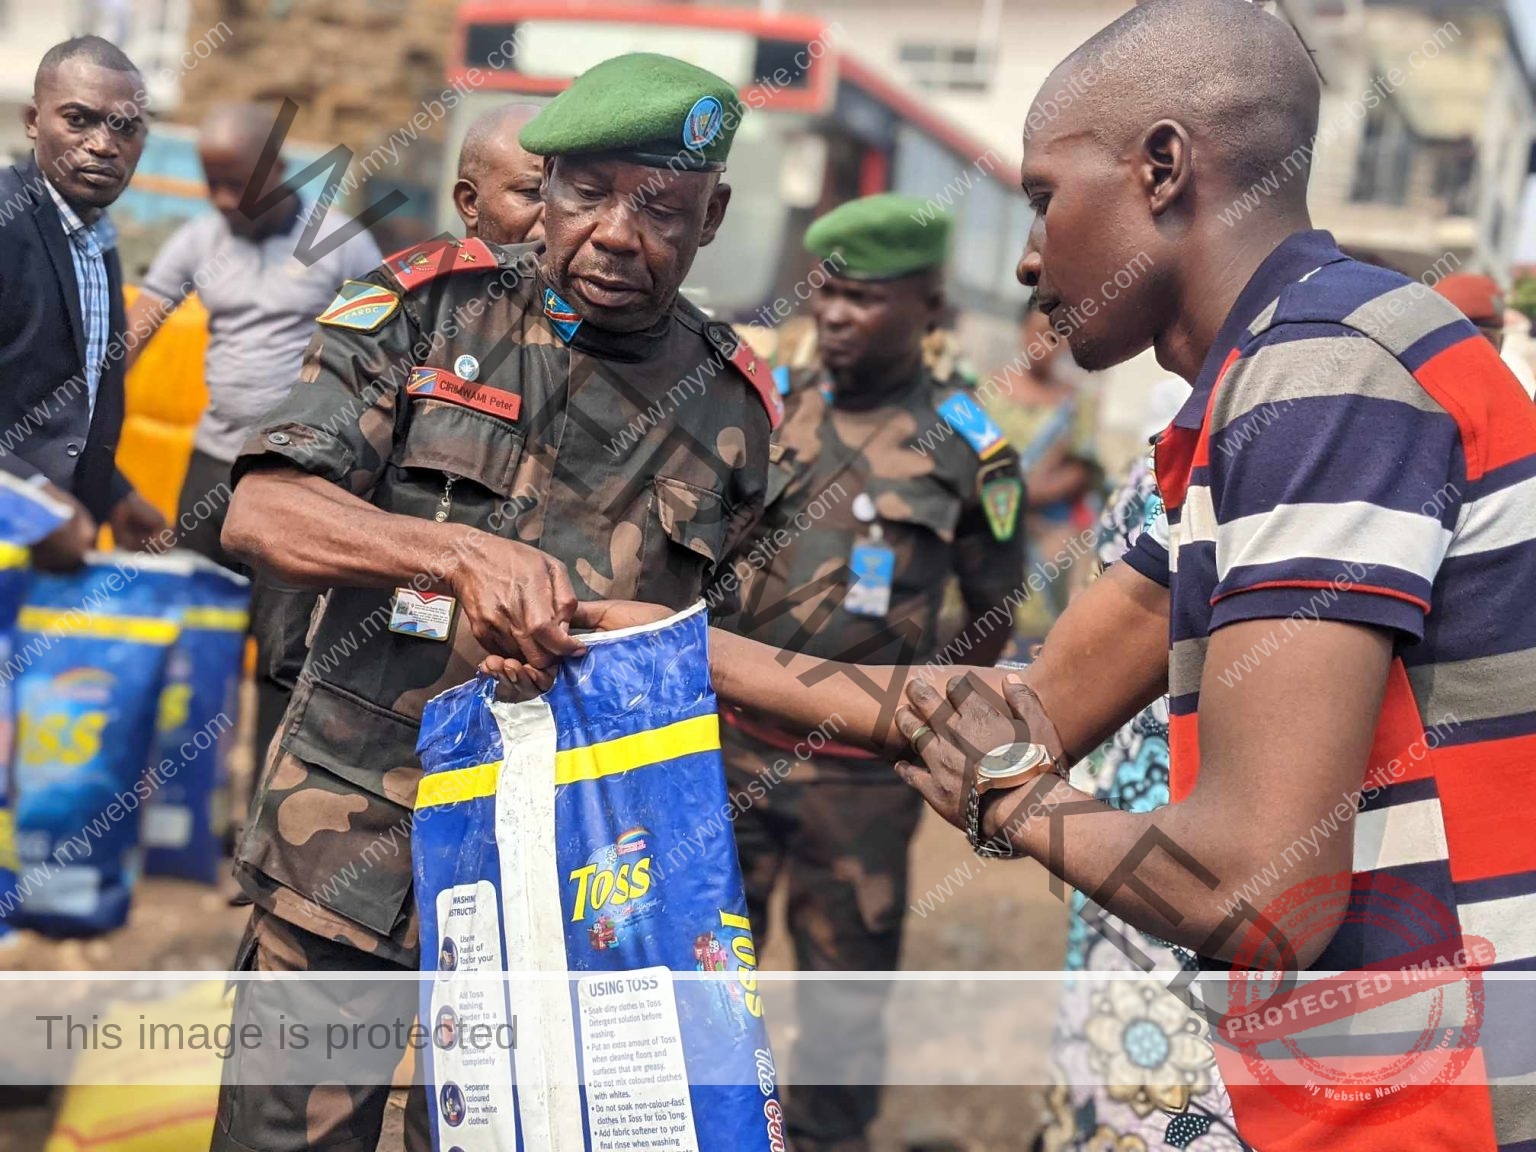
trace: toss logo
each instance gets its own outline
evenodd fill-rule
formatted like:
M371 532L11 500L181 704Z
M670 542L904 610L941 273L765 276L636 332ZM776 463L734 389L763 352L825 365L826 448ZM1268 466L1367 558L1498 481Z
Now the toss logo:
M736 969L744 1006L751 1016L761 1018L763 1014L762 1000L758 989L756 952L749 921L745 916L722 911L718 912L722 931L728 930L740 933L729 938L730 952L736 963ZM759 1059L759 1075L761 1084L761 1053Z
M590 920L593 947L603 949L617 945L622 928L637 921L653 903L651 868L654 860L647 850L647 829L636 827L622 834L614 844L601 847L590 856L587 863L569 874L568 883L574 886L571 922Z
M31 783L51 777L58 771L77 768L91 762L101 751L101 739L111 715L103 705L110 705L116 678L109 673L92 669L75 669L54 678L34 691L26 691L19 711L17 737L17 764L36 773Z

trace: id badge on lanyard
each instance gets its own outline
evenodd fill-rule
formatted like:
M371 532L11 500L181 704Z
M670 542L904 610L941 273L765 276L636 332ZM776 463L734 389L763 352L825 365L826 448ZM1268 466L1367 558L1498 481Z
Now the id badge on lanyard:
M894 551L883 539L883 531L875 516L874 503L865 492L854 500L853 510L856 517L869 525L866 535L855 541L850 557L850 564L855 581L848 591L842 607L850 614L881 619L889 612L896 560Z

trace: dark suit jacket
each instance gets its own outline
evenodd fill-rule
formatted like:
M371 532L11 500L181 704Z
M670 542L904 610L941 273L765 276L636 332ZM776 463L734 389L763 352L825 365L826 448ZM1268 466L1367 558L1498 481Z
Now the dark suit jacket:
M41 473L62 489L72 492L99 521L131 488L113 464L124 414L125 328L120 264L115 249L106 254L111 306L108 351L92 415L84 367L86 337L69 240L34 158L0 171L0 469L25 477Z

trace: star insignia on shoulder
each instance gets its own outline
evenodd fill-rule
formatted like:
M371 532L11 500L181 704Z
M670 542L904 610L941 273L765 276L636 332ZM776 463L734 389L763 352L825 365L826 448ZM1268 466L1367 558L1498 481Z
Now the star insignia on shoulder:
M466 262L475 262L477 258L474 253L466 249L462 249L459 254L459 259Z

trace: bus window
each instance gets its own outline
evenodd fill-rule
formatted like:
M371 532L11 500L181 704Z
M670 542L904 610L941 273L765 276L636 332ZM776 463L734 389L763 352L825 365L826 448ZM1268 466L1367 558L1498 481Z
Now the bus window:
M516 39L518 27L517 23L472 23L467 27L464 67L476 67L491 70L515 70L518 66L516 59Z
M770 90L807 87L810 61L809 46L805 41L783 40L763 38L757 42L754 70L754 83L770 87Z
M565 79L577 75L606 60L633 52L659 52L707 69L738 88L751 83L757 39L749 33L723 28L647 24L639 21L629 22L549 19L525 22L521 29L518 70L529 76Z
M730 154L725 180L733 191L725 221L714 243L699 250L684 291L695 304L725 318L742 316L773 300L789 240L799 243L799 236L787 237L791 211L781 194L782 168L789 160L803 126L801 117L749 114L743 118Z
M1007 232L1007 199L1001 187L993 181L979 177L973 169L967 169L953 187L957 195L951 201L957 218L953 246L952 276L958 285L991 296L998 286L998 271L1003 252L1001 241Z
M919 130L906 123L898 127L894 169L892 175L892 190L902 194L927 199L943 191L947 183L955 178L959 165L954 156Z

